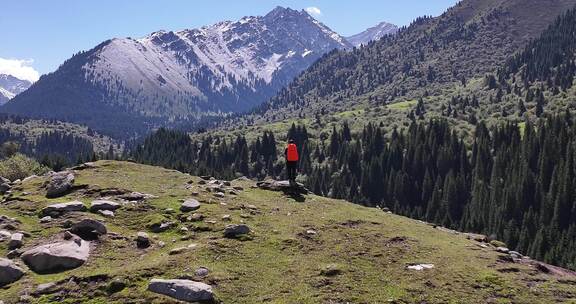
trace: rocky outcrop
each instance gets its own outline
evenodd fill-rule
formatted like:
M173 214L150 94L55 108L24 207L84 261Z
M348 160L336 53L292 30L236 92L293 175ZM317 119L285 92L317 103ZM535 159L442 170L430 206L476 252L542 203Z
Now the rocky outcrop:
M59 197L69 192L73 188L75 178L73 173L68 171L53 173L46 187L47 192L46 196L49 198Z
M160 294L165 295L178 300L188 302L210 302L214 300L214 295L211 286L204 283L188 280L174 280L152 279L149 284L148 289L149 291Z
M4 258L0 258L0 287L5 285L10 284L20 279L24 274L24 270L17 265L12 261Z
M309 192L304 186L303 184L299 183L292 184L288 181L265 180L267 181L258 182L256 185L258 188L271 191L276 191L288 193L299 194L308 194Z
M69 212L83 212L87 210L86 206L82 202L78 201L72 201L67 203L61 203L50 205L42 209L41 214L42 217L49 216L53 217L57 217Z
M87 260L89 256L89 243L83 240L76 238L76 239L69 241L58 242L35 247L23 253L21 257L22 259L30 269L37 273L54 273L76 268L84 264Z

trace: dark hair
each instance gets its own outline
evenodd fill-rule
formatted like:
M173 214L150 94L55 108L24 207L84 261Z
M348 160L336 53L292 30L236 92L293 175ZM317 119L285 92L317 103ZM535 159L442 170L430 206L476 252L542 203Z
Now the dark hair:
M293 139L289 139L289 143L292 143L290 144L294 143L294 140Z

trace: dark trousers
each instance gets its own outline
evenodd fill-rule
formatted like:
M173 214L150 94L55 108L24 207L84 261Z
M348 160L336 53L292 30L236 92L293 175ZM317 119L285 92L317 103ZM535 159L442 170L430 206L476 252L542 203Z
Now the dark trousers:
M297 166L298 162L296 161L287 161L286 164L288 179L291 181L295 181L297 172Z

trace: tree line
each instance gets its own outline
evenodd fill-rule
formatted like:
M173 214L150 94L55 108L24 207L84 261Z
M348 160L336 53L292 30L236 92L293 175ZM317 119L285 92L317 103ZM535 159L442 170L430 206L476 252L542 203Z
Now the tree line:
M312 139L304 126L292 126L286 135L297 142L301 155L299 180L317 194L347 200L367 206L388 207L396 213L455 229L492 235L503 241L512 249L550 263L576 269L576 141L576 122L573 114L567 112L541 120L536 124L526 122L522 132L518 125L507 123L490 129L482 122L478 123L472 143L467 145L444 120L414 122L404 131L394 130L386 134L382 125L367 124L360 132L352 132L346 122L334 127L329 138L322 140ZM262 179L267 177L282 178L284 174L283 143L278 143L273 133L266 131L250 144L242 135L231 141L209 135L197 140L180 131L161 129L135 148L131 154L139 162L173 168L196 175L211 175L221 178L234 178L240 176Z

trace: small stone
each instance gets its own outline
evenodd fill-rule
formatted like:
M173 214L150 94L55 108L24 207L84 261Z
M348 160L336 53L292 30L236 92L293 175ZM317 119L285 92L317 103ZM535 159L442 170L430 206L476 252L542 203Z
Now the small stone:
M24 274L24 270L17 265L12 261L8 259L0 258L0 287L5 285L10 284L20 279Z
M106 291L110 294L116 293L121 291L125 289L127 285L125 281L120 279L115 279L109 283L106 289Z
M190 194L193 196L199 196L200 195L199 192L195 192L197 191L193 192Z
M166 245L165 242L161 241L160 241L159 240L158 245L160 248L166 247L164 246Z
M225 194L221 192L218 192L214 193L214 196L218 198L224 198L225 196Z
M511 251L508 248L504 247L497 247L496 250L498 252L507 254Z
M41 210L41 215L48 216L59 216L65 213L72 212L83 212L87 210L86 206L82 202L78 201L70 201L72 202L53 204L46 207Z
M152 279L149 284L148 289L149 291L171 297L175 299L187 302L210 302L214 300L213 292L211 286L204 283L187 280L174 280Z
M90 211L93 212L97 212L100 210L105 210L114 211L120 208L121 206L120 204L112 201L106 200L96 200L91 202Z
M321 270L321 275L330 277L338 275L342 273L342 270L335 264L331 264L329 265L328 265Z
M231 187L231 183L228 181L224 181L222 184L225 186L229 187L230 185Z
M230 225L227 225L225 229L224 230L224 236L228 238L235 238L241 236L239 235L244 235L250 233L250 229L247 225L243 224L234 224Z
M74 182L74 174L71 172L65 171L67 172L61 172L52 174L51 178L47 186L46 185L47 192L46 196L49 198L53 198L61 196L65 194L72 189Z
M50 283L41 284L37 287L35 292L33 292L37 295L47 294L52 293L57 285L58 284L54 282L50 282Z
M44 216L46 217L42 217L40 220L40 223L48 223L52 221L52 217L50 216Z
M194 199L187 199L187 200L183 202L180 208L181 211L183 212L187 212L194 211L200 208L200 202Z
M202 278L208 276L209 272L209 269L205 267L199 267L199 268L195 270L195 275L198 277Z
M73 238L74 238L74 236L71 232L67 231L65 231L63 236L64 240L69 240Z
M315 230L309 229L311 230L308 230L307 229L306 234L311 236L316 235L317 235L317 232Z
M115 217L115 213L113 211L109 210L98 210L98 213L105 217L106 217L110 218Z
M148 248L150 245L150 240L148 234L144 232L138 232L137 235L136 239L137 247L142 249L144 248Z
M186 219L191 222L196 222L201 221L205 218L203 214L199 213L195 213L193 214Z
M7 258L10 259L15 259L21 256L22 252L19 249L15 249L10 251L7 253Z
M100 236L107 234L107 229L105 225L101 222L93 219L84 219L79 222L72 225L70 232L79 236L84 239L91 240L96 239Z
M239 186L234 186L233 189L238 191L242 191L245 189L243 187Z
M228 215L223 215L222 218L222 220L226 221L230 221L231 219L231 215L226 214Z
M246 208L253 210L257 210L259 208L254 205L247 205Z
M19 248L23 246L23 239L24 235L21 233L15 233L11 235L11 237L10 241L8 245L9 249L11 250Z

